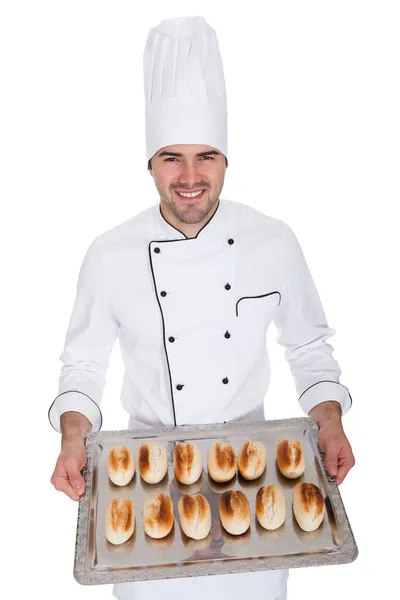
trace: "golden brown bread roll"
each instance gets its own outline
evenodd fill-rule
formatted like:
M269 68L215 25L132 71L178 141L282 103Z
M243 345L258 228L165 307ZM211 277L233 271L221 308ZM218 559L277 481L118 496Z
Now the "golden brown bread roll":
M302 446L299 440L284 439L279 442L277 446L276 453L277 464L280 471L285 478L293 479L302 475L305 469L304 456Z
M163 538L169 534L173 526L174 522L173 504L171 499L167 494L159 493L158 494L145 500L143 507L143 520L145 533L151 537L157 539Z
M324 517L325 509L325 504L323 496L319 488L315 484L304 482L298 482L294 488L292 496L293 502L293 509L296 520L299 525L303 530L308 532L316 530L320 525Z
M153 484L159 483L164 477L168 468L168 460L165 448L162 444L155 442L150 442L148 443L142 444L139 450L138 459L139 469L141 476L146 483Z
M262 486L258 491L256 497L256 514L258 521L263 528L269 530L274 530L280 527L285 520L286 514L285 497L282 489L275 485L270 485L266 487Z
M241 475L248 480L254 480L261 476L265 469L267 455L265 446L260 441L255 441L255 442L248 440L242 446L239 452L238 459L238 468Z
M221 443L217 442L212 444L208 449L207 455L208 469L208 473L213 480L217 482L225 482L230 480L236 475L236 457L233 449L231 445L227 443Z
M190 538L197 540L203 539L207 537L211 529L211 510L208 502L204 495L200 494L190 495L185 493L180 499L178 503L178 512L182 529L185 534Z
M127 446L118 446L110 449L108 455L108 475L110 480L117 486L123 486L128 484L133 478L135 471L135 467L134 458L131 452Z
M190 485L196 482L200 478L202 471L202 455L198 446L190 441L185 443L179 442L175 447L173 451L173 458L175 475L178 481L186 485Z
M221 522L225 530L232 535L240 535L247 531L250 525L250 518L251 518L249 502L245 494L239 490L237 491L230 490L223 493L219 502L219 509Z
M118 545L127 541L133 534L135 526L135 522L134 507L132 501L128 499L123 499L115 498L110 501L106 507L105 524L105 534L107 539L111 544Z

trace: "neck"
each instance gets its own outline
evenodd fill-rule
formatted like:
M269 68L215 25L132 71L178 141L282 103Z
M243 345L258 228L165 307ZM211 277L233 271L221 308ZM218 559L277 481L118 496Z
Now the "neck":
M214 215L219 205L219 201L218 201L207 216L200 223L189 224L182 221L176 217L165 203L160 202L160 209L163 217L170 225L184 234L188 238L195 238L198 234L201 229L209 222Z

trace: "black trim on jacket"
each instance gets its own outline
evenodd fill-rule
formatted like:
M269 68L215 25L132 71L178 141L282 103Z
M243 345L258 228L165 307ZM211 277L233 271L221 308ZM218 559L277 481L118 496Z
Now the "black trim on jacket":
M54 404L58 398L65 394L72 393L70 392L79 393L85 396L93 402L98 409L100 414L101 421L99 430L100 429L101 429L103 422L102 412L101 412L100 408L96 402L90 397L85 393L78 390L75 390L71 389L73 390L68 390L60 394L55 398L48 411L48 418L54 430L57 431L55 427L53 425L50 418L50 412ZM75 411L73 412L79 412L79 410Z
M196 239L199 235L211 222L218 211L221 203L219 200L217 209L207 223L202 227L194 238L189 238L182 232L170 224L164 217L161 211L161 202L159 206L159 210L162 218L167 224L178 232L185 236L184 239L160 240L151 240L148 245L150 266L152 275L154 288L161 314L163 330L163 342L166 358L169 377L172 407L173 412L174 426L177 426L175 405L174 398L172 377L171 372L166 341L166 335L164 315L158 293L156 280L153 267L151 249L151 244L161 244L177 242L183 242L192 239Z
M279 294L279 302L278 306L280 305L281 301L281 294L279 291L276 291L256 296L246 296L239 299L236 304L236 315L238 318L238 305L241 300L246 299L254 299L266 297L275 294Z

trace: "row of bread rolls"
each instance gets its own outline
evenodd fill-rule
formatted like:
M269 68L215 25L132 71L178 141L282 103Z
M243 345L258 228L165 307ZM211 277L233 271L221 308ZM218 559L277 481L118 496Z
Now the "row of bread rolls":
M294 515L300 528L308 532L316 530L320 525L324 517L325 507L323 496L319 488L314 484L306 482L300 482L295 485L292 494L292 503ZM284 494L281 488L275 485L263 486L258 490L256 497L256 517L261 526L268 530L275 530L283 524L286 518L286 507ZM227 531L234 535L239 535L245 532L250 525L250 507L247 497L243 492L230 490L221 495L220 502L220 516L222 524Z
M266 467L267 453L265 446L261 442L248 440L240 448L237 460L233 447L228 443L215 442L208 448L207 455L208 473L213 480L220 483L228 482L235 476L237 467L242 477L248 480L254 480L261 476ZM197 444L190 442L178 442L174 448L173 453L174 472L177 479L180 483L188 485L195 483L200 477L202 472L202 454ZM158 442L144 443L139 447L138 462L140 474L144 481L150 484L158 484L164 477L168 468L168 457L164 446ZM279 471L286 477L292 479L301 476L305 471L304 454L300 441L286 439L279 442L276 449L276 458ZM133 477L135 472L134 458L130 450L125 446L110 448L108 459L108 472L110 480L116 485L121 486L127 485Z
M214 443L208 448L207 457L209 475L214 481L223 483L231 480L236 475L236 467L243 478L250 480L254 480L260 477L266 468L267 456L267 451L263 443L256 441L247 440L241 447L237 459L233 448L230 443L222 443L218 442ZM300 441L296 440L284 439L279 442L276 449L276 458L278 467L282 475L290 479L298 478L303 474L305 469L304 452Z
M324 517L325 505L321 491L314 483L300 482L293 488L292 499L293 511L298 525L306 532L315 531L320 525ZM203 494L192 494L183 494L178 503L178 512L181 528L188 537L197 540L204 539L209 535L212 522L210 504ZM240 535L246 532L250 526L251 516L250 506L246 494L238 490L228 490L221 495L219 503L219 512L221 523L225 530L232 535ZM160 539L166 537L172 529L174 522L174 513L172 499L166 494L160 493L144 501L143 516L144 530L151 538ZM256 497L256 517L261 526L268 530L278 529L286 520L286 507L284 493L276 484L258 489ZM134 506L130 499L113 499L109 504L106 511L106 538L113 544L121 544L128 540L134 532L135 522Z
M201 494L190 495L185 493L178 502L178 513L183 532L192 539L199 540L207 537L211 529L211 510L207 499ZM164 538L171 532L174 522L174 513L172 500L167 494L159 493L143 502L143 521L145 533L150 537L156 539ZM112 499L106 509L105 534L108 541L115 545L123 544L134 534L135 520L134 505L130 499Z

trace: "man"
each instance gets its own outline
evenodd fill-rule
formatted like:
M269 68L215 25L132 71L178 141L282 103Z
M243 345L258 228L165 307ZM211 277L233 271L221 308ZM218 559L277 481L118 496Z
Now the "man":
M118 336L126 369L121 400L130 415L129 428L264 419L263 402L269 383L269 364L266 349L266 332L272 320L276 325L298 390L301 409L320 423L319 444L326 453L326 468L341 483L355 461L340 418L349 410L352 401L347 389L339 383L340 369L326 340L335 333L328 327L321 303L295 235L287 225L240 203L219 199L227 166L227 118L224 75L215 33L201 17L166 20L150 31L144 55L146 115L146 146L148 166L160 196L160 203L97 238L88 249L80 272L77 294L64 348L59 394L48 411L51 424L62 433L62 449L51 481L55 487L77 501L85 488L80 472L86 461L84 438L91 430L98 431L102 423L100 404L111 350ZM115 585L114 595L121 600L149 598L162 592L166 598L241 598L250 591L265 600L285 599L288 570L271 571Z

